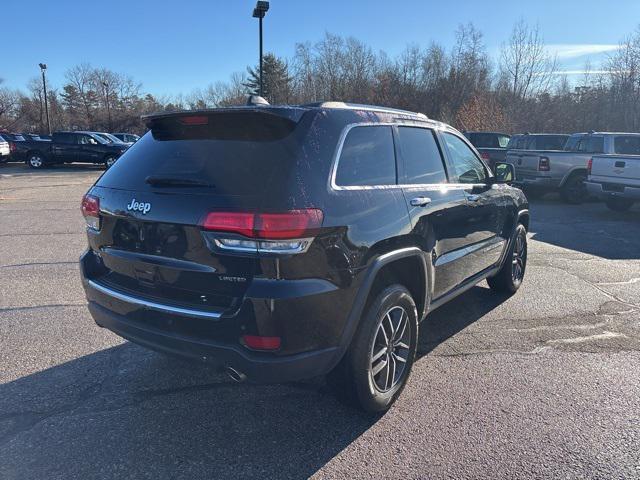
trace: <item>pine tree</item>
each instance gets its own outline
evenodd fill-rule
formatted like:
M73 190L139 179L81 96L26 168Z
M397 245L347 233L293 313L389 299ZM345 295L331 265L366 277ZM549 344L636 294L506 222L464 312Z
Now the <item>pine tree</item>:
M268 52L263 58L263 83L262 96L272 104L282 104L289 102L291 94L291 77L289 76L287 63L283 60ZM247 68L249 77L244 86L248 88L251 94L258 95L260 82L259 65L254 68L250 67Z

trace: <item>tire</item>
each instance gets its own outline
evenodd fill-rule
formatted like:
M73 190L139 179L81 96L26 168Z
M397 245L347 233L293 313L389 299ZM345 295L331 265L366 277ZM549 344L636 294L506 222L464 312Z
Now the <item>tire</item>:
M45 165L45 161L44 157L41 153L37 152L31 152L27 157L26 163L30 168L35 169L42 169Z
M588 195L584 182L586 181L587 177L586 172L577 172L570 175L570 176L561 188L560 193L562 198L566 203L573 204L579 204L585 201Z
M611 210L617 212L625 212L629 210L633 205L635 201L618 197L608 197L605 202L606 206Z
M114 155L110 155L105 158L104 163L105 169L108 169L116 163L117 157L113 156Z
M350 347L342 361L330 375L329 381L337 391L338 395L351 404L367 412L382 412L388 410L399 396L407 382L416 355L418 332L418 323L416 306L408 290L399 284L394 284L381 291L368 305ZM390 350L389 345L396 346Z
M502 293L513 294L520 288L525 275L527 258L527 233L525 228L522 224L518 224L516 230L513 241L510 247L500 271L494 276L487 279L489 285L492 290Z

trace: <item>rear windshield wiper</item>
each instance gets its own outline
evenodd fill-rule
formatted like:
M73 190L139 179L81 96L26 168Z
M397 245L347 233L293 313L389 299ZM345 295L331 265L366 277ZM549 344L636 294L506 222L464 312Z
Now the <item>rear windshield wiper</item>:
M189 187L202 187L215 188L215 185L204 181L194 179L174 177L148 176L145 180L145 182L151 185L156 186L166 186Z

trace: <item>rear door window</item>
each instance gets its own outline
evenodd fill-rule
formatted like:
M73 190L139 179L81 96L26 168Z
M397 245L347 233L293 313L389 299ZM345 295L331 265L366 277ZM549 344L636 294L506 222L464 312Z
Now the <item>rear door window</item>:
M335 180L336 186L365 186L388 185L396 184L396 165L392 130L390 126L376 125L372 126L360 126L352 128L348 133L344 141L338 163Z
M413 127L398 127L398 139L403 162L404 175L400 183L407 184L435 184L447 182L447 180L442 157L433 131L429 129Z
M633 155L640 155L640 137L636 136L630 136L627 135L623 136L618 136L614 137L614 151L616 154Z

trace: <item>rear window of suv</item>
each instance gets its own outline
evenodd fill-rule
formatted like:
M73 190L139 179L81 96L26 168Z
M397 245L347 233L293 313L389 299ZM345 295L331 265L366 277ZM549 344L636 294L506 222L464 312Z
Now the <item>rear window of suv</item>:
M158 120L149 132L129 148L125 154L100 178L98 186L128 190L145 190L152 187L145 181L148 177L176 179L201 182L209 185L181 190L187 192L205 189L216 194L245 195L258 195L269 189L280 188L294 166L301 150L301 138L305 132L297 133L297 123L286 118L259 113L235 112L205 116L194 116L195 124L188 125L179 117ZM179 187L156 187L165 190ZM197 124L201 120L207 124Z

